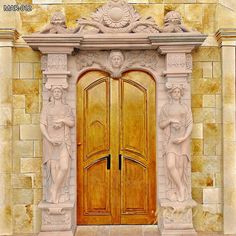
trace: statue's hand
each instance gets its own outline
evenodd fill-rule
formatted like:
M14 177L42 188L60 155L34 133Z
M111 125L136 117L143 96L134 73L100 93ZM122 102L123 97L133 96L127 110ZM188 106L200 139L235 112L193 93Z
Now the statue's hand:
M61 140L51 139L48 141L51 142L54 146L59 145L63 142L59 141Z
M172 124L173 128L178 129L182 126L181 125L179 121L174 119L171 119L170 122Z
M185 138L178 138L174 140L173 141L174 144L179 144L185 140Z
M59 119L55 121L54 122L53 127L56 129L58 129L62 127L64 122L64 120L63 119Z

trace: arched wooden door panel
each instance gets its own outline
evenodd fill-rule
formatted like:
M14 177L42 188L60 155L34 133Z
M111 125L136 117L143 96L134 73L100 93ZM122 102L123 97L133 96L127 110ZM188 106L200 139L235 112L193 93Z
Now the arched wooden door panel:
M78 224L150 224L156 221L155 215L156 209L156 144L155 135L156 130L155 109L155 83L149 74L139 71L131 71L126 73L118 80L110 78L106 73L97 71L92 71L83 75L80 79L77 86L77 109L78 177Z

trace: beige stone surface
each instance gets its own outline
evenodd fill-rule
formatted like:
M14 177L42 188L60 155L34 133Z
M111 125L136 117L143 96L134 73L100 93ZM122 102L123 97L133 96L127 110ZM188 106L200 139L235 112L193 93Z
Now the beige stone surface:
M12 169L12 146L10 141L0 141L0 173L11 173Z
M12 184L13 188L18 188L22 189L21 188L25 189L27 188L31 189L32 187L32 176L27 175L23 174L12 174Z
M39 111L39 95L37 94L28 94L24 97L26 97L26 113L38 113Z
M42 136L41 133L39 125L20 125L20 139L23 140L36 140L41 139Z
M12 51L11 47L0 47L0 60L1 62L5 62L6 64L11 65L12 61ZM7 79L11 79L12 75L12 66L1 66L0 75L1 80L2 78Z
M0 234L3 235L11 235L13 230L12 219L12 211L10 203L8 206L7 204L3 206L0 206Z
M203 211L205 210L202 205L198 204L198 205L193 211L193 221L196 228L198 228L199 231L221 231L223 230L222 225L222 217L223 219L222 213L214 214L213 214L208 211Z
M203 95L203 107L216 107L216 99L215 95Z
M12 83L10 79L8 78L0 78L0 86L1 90L0 97L0 104L2 105L6 104L6 105L11 103L12 87Z
M34 198L33 191L35 190L31 189L13 189L13 204L33 204L33 196Z
M192 185L193 189L195 187L212 187L214 183L214 175L209 173L203 173L195 172L197 173L192 173Z
M15 156L24 157L33 156L33 141L14 141L13 144L13 155Z
M206 202L206 204L221 203L222 201L222 189L220 188L213 188L215 189L209 188L204 188L203 191L203 201L204 205Z
M13 219L14 233L33 233L33 212L32 205L28 205L18 204L13 206Z
M211 78L212 76L212 68L213 70L212 66L212 62L204 62L202 63L203 69L203 78Z
M10 126L12 123L12 112L11 105L7 105L3 106L0 106L0 125L6 126Z
M13 108L23 108L21 109L25 108L25 96L23 95L13 95L12 99L13 97L12 105L13 103Z
M192 104L191 107L194 108L201 108L203 103L203 95L199 94L192 94L191 96L192 100L191 98L192 102L191 100Z
M202 139L203 137L203 124L201 123L195 123L194 125L193 123L192 138L197 138Z
M203 163L204 165L203 158L200 156L193 156L192 159L192 172L202 172L203 168Z
M26 124L30 124L31 122L31 118L30 114L26 114L25 111L25 109L14 109L13 112L13 124L15 125Z
M40 158L21 158L21 173L33 173L40 172L41 170L42 159Z
M39 84L37 80L24 80L18 79L20 80L13 80L13 94L18 95L27 94L31 94L38 95L39 91Z
M23 79L32 79L33 77L33 64L31 63L20 63L20 78Z
M42 141L34 141L34 157L41 157L42 155Z
M192 148L192 155L195 156L201 156L203 153L203 140L201 139L192 139L192 146L191 144Z

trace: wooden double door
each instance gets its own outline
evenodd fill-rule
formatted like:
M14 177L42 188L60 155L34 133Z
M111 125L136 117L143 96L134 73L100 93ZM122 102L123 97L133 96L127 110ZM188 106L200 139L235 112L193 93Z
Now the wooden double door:
M77 178L77 219L78 224L153 224L156 220L156 126L155 95L155 82L149 74L141 71L130 71L126 73L119 79L112 79L106 73L99 71L90 71L82 76L77 85L77 151L78 155Z

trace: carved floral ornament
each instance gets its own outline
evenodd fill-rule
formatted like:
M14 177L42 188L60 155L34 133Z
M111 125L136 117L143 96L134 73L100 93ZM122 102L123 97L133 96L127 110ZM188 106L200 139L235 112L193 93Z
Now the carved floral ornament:
M125 52L127 51L113 50L109 51L99 51L88 52L80 51L76 56L77 71L88 68L92 66L103 70L109 73L112 78L117 78L121 77L121 74L127 70L133 68L137 68L141 67L148 68L154 71L157 70L159 62L159 56L157 52L153 50L152 51L148 50L144 51L131 51Z
M168 12L165 16L164 21L164 26L160 27L157 25L152 17L143 17L137 12L133 6L129 4L124 0L110 0L104 5L97 9L97 11L91 14L90 18L81 18L76 20L78 24L76 28L72 29L67 28L65 21L65 17L62 12L55 12L51 18L50 23L39 33L46 34L85 34L108 33L164 33L187 32L193 32L193 31L184 26L182 22L182 18L179 12L173 11Z

